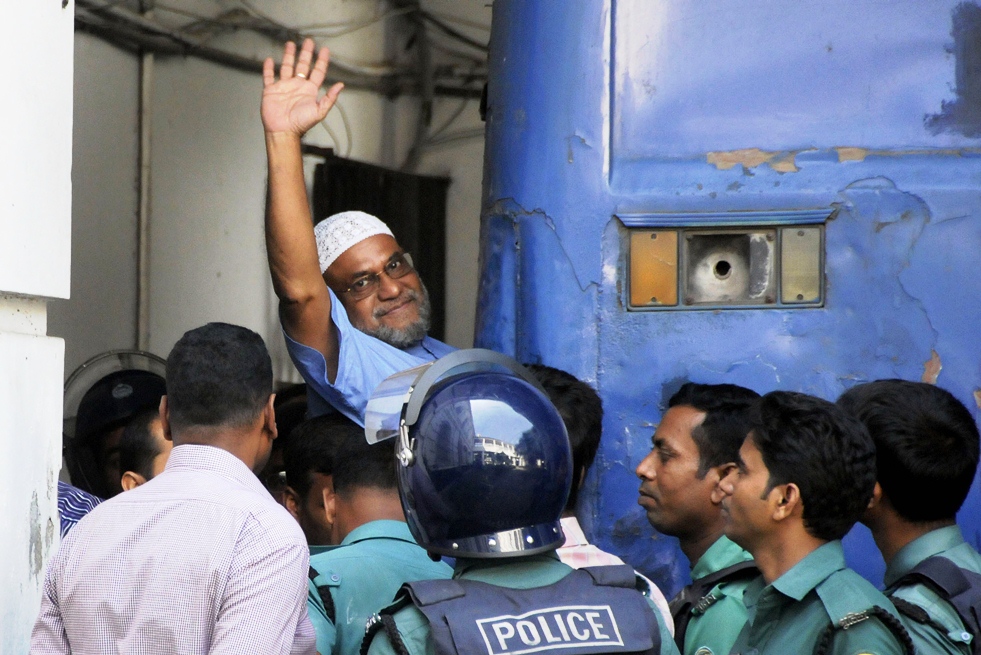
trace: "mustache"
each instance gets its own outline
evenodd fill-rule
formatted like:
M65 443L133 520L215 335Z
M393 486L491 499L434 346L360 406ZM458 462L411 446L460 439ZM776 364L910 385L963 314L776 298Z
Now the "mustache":
M405 289L397 298L375 308L372 313L373 318L378 319L384 316L393 310L411 301L419 302L420 298L420 294L411 289Z

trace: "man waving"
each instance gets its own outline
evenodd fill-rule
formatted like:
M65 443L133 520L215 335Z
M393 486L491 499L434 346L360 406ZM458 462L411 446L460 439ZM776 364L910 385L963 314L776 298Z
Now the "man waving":
M326 117L344 85L336 83L321 97L319 91L327 74L329 51L323 47L314 59L314 42L307 38L298 54L294 43L285 46L278 80L272 58L264 62L261 114L265 135L269 175L266 239L269 265L287 345L292 359L309 386L311 415L326 413L329 405L361 424L369 393L389 374L438 358L454 349L426 335L429 325L429 296L410 259L381 220L362 212L345 212L326 218L314 228L308 203L302 165L300 138L311 128Z

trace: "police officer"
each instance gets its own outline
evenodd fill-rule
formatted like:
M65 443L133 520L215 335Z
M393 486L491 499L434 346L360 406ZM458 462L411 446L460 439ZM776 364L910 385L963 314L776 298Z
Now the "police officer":
M317 635L317 651L323 655L356 655L360 650L367 621L372 615L391 603L402 584L407 581L451 577L451 567L440 561L433 561L415 541L406 525L396 486L395 458L391 443L367 444L361 427L348 420L330 426L336 446L333 475L333 492L325 501L325 518L330 527L330 542L339 546L310 557L311 574L308 613Z
M930 384L897 380L882 380L853 387L838 400L838 404L861 420L868 429L876 445L877 477L872 502L861 521L868 526L886 562L886 593L903 615L918 653L966 655L979 651L978 616L976 611L966 610L966 622L947 592L964 586L965 581L976 605L981 592L981 556L964 539L954 519L972 486L979 460L979 431L970 413L950 392Z
M740 448L737 468L722 481L727 536L751 553L763 576L749 585L744 594L748 621L731 652L743 655L784 655L788 653L896 655L913 654L913 646L891 603L868 582L846 567L840 539L849 531L868 505L875 482L875 449L863 425L829 402L800 393L772 392L762 397L752 408L750 433Z
M683 589L671 602L677 646L684 655L727 654L747 621L743 593L748 583L759 575L750 554L725 536L721 503L723 496L718 483L735 465L740 447L748 430L748 409L759 396L756 392L733 384L708 385L688 382L673 394L652 438L652 449L637 467L636 473L641 482L639 504L644 507L651 525L661 533L678 538L680 547L691 565L692 584Z
M637 591L634 571L626 566L606 566L574 570L560 561L554 550L564 542L559 520L571 487L571 452L562 419L532 377L512 360L485 350L455 352L434 363L414 384L402 411L399 441L399 490L410 528L417 541L430 552L457 558L453 580L406 584L397 604L383 612L369 632L363 652L375 655L394 653L450 655L457 653L582 653L593 652L678 653L669 631L653 605Z

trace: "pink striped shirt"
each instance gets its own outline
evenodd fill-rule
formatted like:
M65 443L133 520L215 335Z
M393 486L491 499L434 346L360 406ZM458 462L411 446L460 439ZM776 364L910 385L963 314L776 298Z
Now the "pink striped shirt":
M223 654L244 653L312 655L315 651L315 635L306 613L307 578L309 554L301 529L288 513L275 502L247 466L229 452L211 446L181 445L173 450L164 472L143 486L105 501L84 517L68 535L47 568L41 610L32 634L31 653Z

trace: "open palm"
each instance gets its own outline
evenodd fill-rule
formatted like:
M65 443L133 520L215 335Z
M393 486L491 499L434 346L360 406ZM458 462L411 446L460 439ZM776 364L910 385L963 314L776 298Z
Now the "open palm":
M329 50L323 47L313 62L314 42L310 39L306 39L297 57L295 44L290 42L285 45L278 81L276 77L273 58L266 59L263 68L263 82L264 86L261 103L261 117L265 131L269 133L290 133L301 136L326 117L343 87L341 83L334 84L323 97L318 98L320 88L326 76L329 58Z

